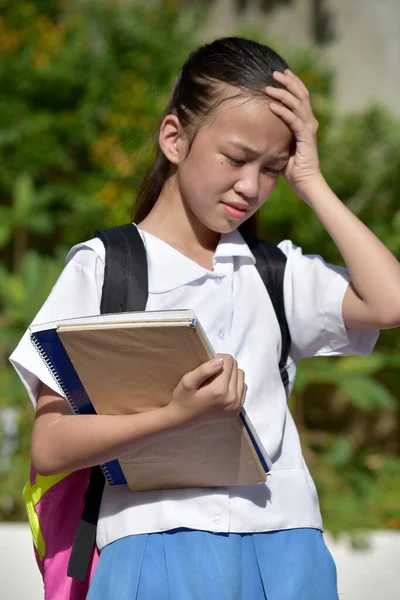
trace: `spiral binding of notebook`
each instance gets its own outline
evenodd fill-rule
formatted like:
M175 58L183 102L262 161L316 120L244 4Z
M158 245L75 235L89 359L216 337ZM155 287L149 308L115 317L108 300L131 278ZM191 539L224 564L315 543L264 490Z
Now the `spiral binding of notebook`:
M79 411L67 388L58 373L50 358L34 335L30 335L30 339L34 346L36 350L45 364L48 370L52 376L56 384L60 390L62 395L66 398L71 409L75 414L79 414Z
M109 485L111 485L115 484L114 480L112 478L106 465L103 464L99 466L105 478Z
M55 329L51 329L33 333L29 336L32 343L52 377L61 393L65 398L72 410L76 414L95 414L94 409L60 341ZM113 460L99 466L107 482L111 485L127 483L117 460ZM64 379L70 380L72 378L74 381L73 389L75 390L80 401L79 406L72 396L66 384ZM47 353L43 346L49 348Z

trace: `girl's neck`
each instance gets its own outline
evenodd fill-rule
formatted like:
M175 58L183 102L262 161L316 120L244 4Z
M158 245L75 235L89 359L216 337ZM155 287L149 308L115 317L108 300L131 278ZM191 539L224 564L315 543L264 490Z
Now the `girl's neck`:
M138 224L140 229L156 236L175 248L183 254L210 270L213 268L213 257L220 238L220 234L210 230L202 224L188 207L178 187L176 179L173 174L167 180L155 205L146 218Z

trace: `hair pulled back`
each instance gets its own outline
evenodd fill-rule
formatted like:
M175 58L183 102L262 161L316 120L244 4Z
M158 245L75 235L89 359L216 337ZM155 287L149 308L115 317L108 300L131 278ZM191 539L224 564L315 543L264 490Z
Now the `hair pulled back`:
M157 130L157 138L161 123L165 116L172 113L176 114L192 142L196 133L205 120L210 117L222 102L231 97L265 95L265 86L281 87L273 77L273 71L283 71L289 66L279 55L267 46L243 38L231 37L217 40L201 47L191 54L178 75L170 98L165 108ZM158 146L155 158L145 175L140 185L136 202L134 220L137 224L147 216L157 201L168 175L170 163ZM228 96L226 90L237 88Z

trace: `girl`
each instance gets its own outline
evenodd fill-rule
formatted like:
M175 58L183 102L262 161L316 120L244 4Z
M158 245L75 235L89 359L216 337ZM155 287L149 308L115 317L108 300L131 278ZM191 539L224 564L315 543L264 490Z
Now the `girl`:
M288 369L292 386L297 361L307 357L371 352L377 339L376 330L400 325L400 266L378 239L344 206L327 185L319 169L316 138L317 125L306 88L273 50L245 39L229 38L202 47L184 64L162 118L157 155L139 191L135 221L146 246L149 268L149 310L193 308L220 357L187 374L176 388L167 407L150 413L130 416L73 416L25 335L11 358L37 409L32 441L32 459L39 473L52 474L106 462L166 434L204 422L232 418L240 407L247 384L246 408L273 462L273 473L265 485L225 488L171 490L131 493L123 486L105 487L98 527L99 564L87 598L91 600L213 600L337 600L335 567L321 534L322 525L315 488L306 466L279 372L280 332L271 303L254 265L254 258L237 228L247 224L272 192L280 173L321 220L345 259L348 270L328 265L319 256L306 256L289 240L279 245L287 257L284 285L285 308L292 340ZM104 248L98 238L75 246L69 253L66 266L35 322L98 314L104 271Z

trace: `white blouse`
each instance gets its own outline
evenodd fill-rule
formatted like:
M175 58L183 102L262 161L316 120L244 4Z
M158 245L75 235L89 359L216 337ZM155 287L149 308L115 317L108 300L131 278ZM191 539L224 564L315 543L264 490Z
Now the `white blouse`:
M269 297L254 265L254 257L238 231L222 236L214 257L214 271L207 270L155 236L141 232L146 247L149 273L148 311L190 307L196 313L216 352L232 354L245 374L248 387L245 407L262 442L273 461L272 475L265 484L250 486L171 490L131 493L126 486L105 486L98 526L97 541L100 548L126 535L162 531L181 527L218 532L257 532L302 527L323 528L315 486L303 458L298 434L289 410L278 367L281 345L280 329ZM349 279L347 270L327 264L319 256L303 256L301 249L284 240L279 246L287 257L284 285L285 308L292 341L288 370L292 387L298 360L309 357L371 353L378 337L378 332L346 331L342 317L342 303ZM104 271L105 251L101 241L97 238L73 247L67 257L66 266L33 323L41 323L64 318L99 314ZM34 349L26 332L10 358L35 406L41 381L59 393L59 389Z

